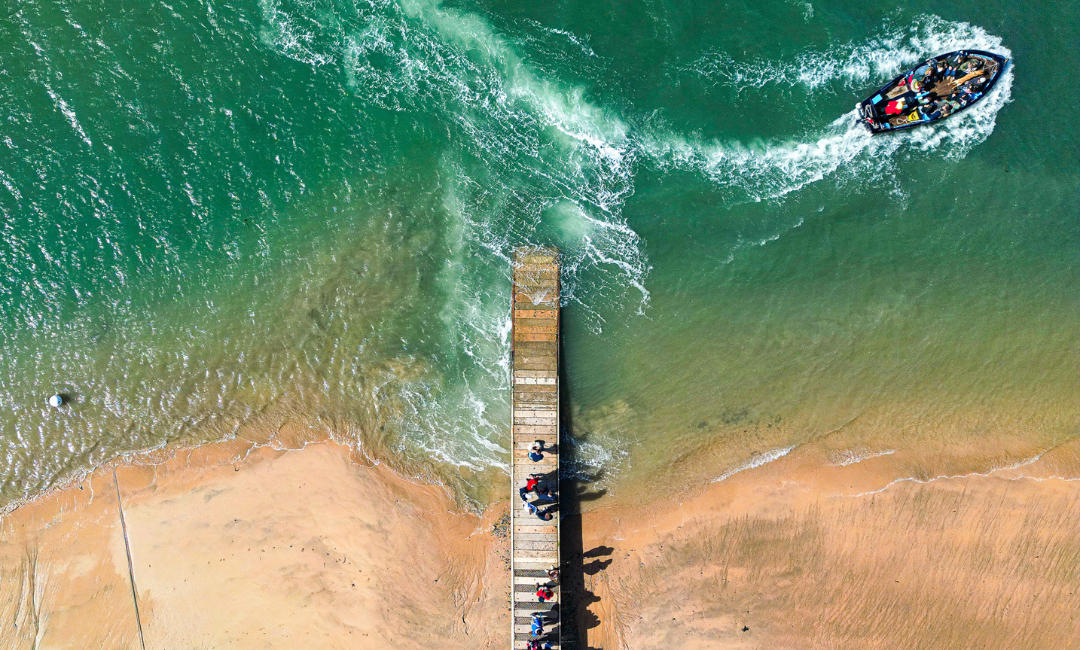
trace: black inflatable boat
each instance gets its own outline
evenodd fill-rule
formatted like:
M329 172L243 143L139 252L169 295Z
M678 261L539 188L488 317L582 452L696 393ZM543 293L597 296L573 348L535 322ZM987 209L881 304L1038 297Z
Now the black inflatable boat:
M899 76L858 105L859 120L865 123L874 134L900 130L942 120L966 109L979 101L989 93L1004 73L1010 61L1001 55L979 50L961 50L932 58Z

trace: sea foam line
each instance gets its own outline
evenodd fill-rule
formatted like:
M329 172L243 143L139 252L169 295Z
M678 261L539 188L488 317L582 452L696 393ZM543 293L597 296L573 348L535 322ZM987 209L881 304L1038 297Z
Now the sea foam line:
M759 454L755 456L750 460L745 463L725 472L712 480L713 483L725 480L738 473L748 470L756 468L779 459L789 454L795 447L794 445L789 447L777 449Z

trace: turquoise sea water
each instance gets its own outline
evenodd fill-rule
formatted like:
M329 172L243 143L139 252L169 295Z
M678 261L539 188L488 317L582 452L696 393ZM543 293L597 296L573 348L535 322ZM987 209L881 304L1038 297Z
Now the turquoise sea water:
M502 493L508 433L508 255L519 244L555 244L564 251L564 362L569 412L581 470L617 493L632 478L665 476L674 483L715 479L814 441L843 458L895 453L914 474L980 470L1022 460L1080 434L1080 231L1080 145L1071 98L1080 76L1074 61L1080 16L1076 3L910 2L896 9L853 2L437 2L433 0L178 0L174 2L15 0L0 17L0 489L4 502L24 498L125 451L229 436L247 421L264 427L292 421L327 430L408 471L438 477L480 503ZM873 138L854 122L854 102L922 57L968 46L1013 56L1016 66L981 105L937 127ZM72 398L61 412L44 405L54 391Z

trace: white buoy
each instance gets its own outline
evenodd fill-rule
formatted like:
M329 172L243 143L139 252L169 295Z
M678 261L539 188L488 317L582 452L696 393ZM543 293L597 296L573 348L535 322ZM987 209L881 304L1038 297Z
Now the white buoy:
M48 400L48 404L54 408L58 408L63 405L64 400L62 396L58 394L53 394Z

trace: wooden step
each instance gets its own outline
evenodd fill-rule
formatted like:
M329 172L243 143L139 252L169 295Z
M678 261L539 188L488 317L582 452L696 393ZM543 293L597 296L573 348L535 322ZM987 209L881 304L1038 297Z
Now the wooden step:
M517 576L513 577L514 585L531 585L532 589L536 589L537 585L544 585L554 590L560 586L547 579L546 575L541 578Z
M536 409L535 404L546 404L548 409L556 409L558 402L558 391L556 386L528 386L522 387L514 386L513 401L514 408L519 410L528 409ZM538 389L551 389L549 390L536 390Z
M542 541L558 541L558 536L554 533L543 533L523 532L514 534L514 542L517 543L519 541L525 542Z
M520 395L526 395L540 393L549 393L553 394L558 392L558 388L555 382L546 383L522 384L515 384L513 387L513 392L515 396Z
M514 552L525 550L534 550L538 551L549 550L553 551L559 548L558 542L554 541L519 541L515 538L514 545Z
M555 319L557 315L557 309L531 309L523 307L521 308L513 309L513 318L540 319Z
M514 340L520 342L555 342L557 335L553 333L521 333L515 332L514 336Z
M540 569L515 569L514 572L515 580L519 579L526 580L546 579L547 573L546 574L547 566Z
M550 400L545 400L545 402L521 401L514 404L512 408L512 416L517 417L548 418L554 419L558 417L558 407L557 403L544 403Z
M536 425L516 425L512 427L515 438L520 436L529 437L535 436L539 439L543 439L546 441L550 439L553 441L557 440L558 430L558 426L546 425L542 426Z
M515 370L513 374L515 378L557 378L557 372L552 370Z
M513 385L557 385L557 377L551 372L551 376L543 377L513 377Z
M551 522L544 522L542 523L538 521L537 525L522 525L516 522L514 525L514 532L515 536L518 534L557 534L557 526Z
M533 325L526 325L519 323L514 323L513 331L517 334L556 334L558 329L557 324L553 321L549 323ZM540 323L544 323L544 321L536 321Z
M554 339L541 341L518 341L514 343L515 355L527 355L531 352L535 353L539 355L545 354L552 355L557 354L558 350L557 341Z

